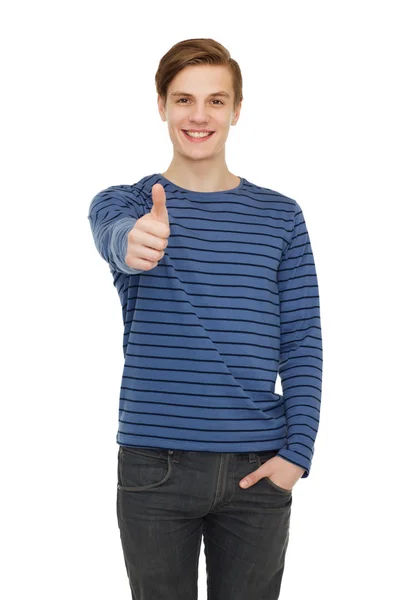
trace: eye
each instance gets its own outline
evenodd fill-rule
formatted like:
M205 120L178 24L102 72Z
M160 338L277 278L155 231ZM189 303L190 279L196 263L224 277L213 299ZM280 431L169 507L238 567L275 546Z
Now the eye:
M213 102L218 102L223 105L225 104L221 101L217 99L213 99ZM176 102L179 103L182 101L180 100L186 100L187 102L188 98L181 98Z

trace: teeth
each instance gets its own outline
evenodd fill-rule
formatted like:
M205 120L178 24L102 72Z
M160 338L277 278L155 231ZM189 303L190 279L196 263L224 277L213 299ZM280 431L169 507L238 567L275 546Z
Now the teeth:
M206 137L211 134L210 133L202 132L190 132L186 131L187 135L191 136L192 137Z

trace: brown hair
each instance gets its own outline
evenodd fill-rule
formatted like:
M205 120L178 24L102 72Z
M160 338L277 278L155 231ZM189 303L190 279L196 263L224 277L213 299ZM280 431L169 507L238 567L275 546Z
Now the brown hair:
M222 45L218 42L210 38L196 38L184 40L172 46L168 52L161 58L155 78L156 90L164 102L166 102L168 86L174 78L181 70L190 65L208 64L211 65L223 65L229 68L232 76L234 95L234 110L243 98L242 91L242 77L240 68L237 62L231 58L229 51Z

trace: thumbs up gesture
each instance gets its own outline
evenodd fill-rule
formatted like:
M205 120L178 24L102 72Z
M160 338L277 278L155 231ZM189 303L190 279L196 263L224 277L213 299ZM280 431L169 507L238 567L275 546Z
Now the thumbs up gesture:
M147 271L155 267L165 254L164 250L167 246L170 232L168 213L166 206L166 196L165 191L162 185L158 183L152 186L152 194L153 206L150 212L144 215L136 221L135 226L128 232L128 238L127 253L125 257L126 264L132 268Z

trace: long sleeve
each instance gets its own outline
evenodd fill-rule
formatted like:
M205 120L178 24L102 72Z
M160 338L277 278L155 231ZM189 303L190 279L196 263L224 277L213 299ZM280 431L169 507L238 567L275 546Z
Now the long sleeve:
M304 468L303 478L308 477L313 457L315 439L318 431L322 388L322 366L323 360L319 297L317 276L311 244L302 210L296 201L294 221L291 238L282 255L278 270L278 282L280 309L280 352L279 373L281 380L287 423L288 444L279 450L278 455Z
M89 208L88 218L91 228L95 245L100 255L109 265L112 272L116 271L127 274L138 274L144 271L129 267L125 262L128 240L128 234L134 225L137 219L145 214L145 206L142 200L133 191L130 185L119 185L110 187L100 192L93 198Z

